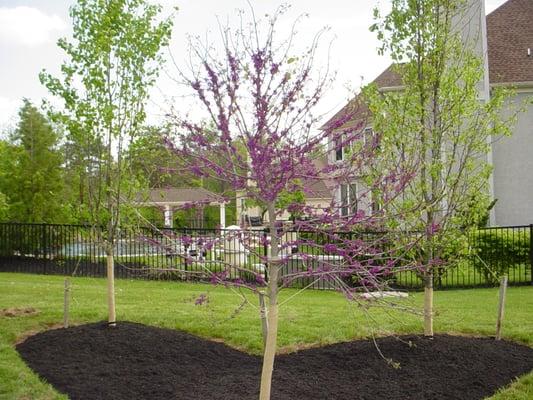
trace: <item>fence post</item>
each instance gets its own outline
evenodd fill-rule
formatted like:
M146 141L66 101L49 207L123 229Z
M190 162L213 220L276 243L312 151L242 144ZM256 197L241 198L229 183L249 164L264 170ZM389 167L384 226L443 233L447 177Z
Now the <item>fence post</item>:
M531 283L533 286L533 224L530 224L529 227L529 255L530 263L531 279Z
M41 232L42 237L41 244L41 252L40 256L43 263L43 273L47 275L47 248L46 250L47 244L47 233L46 224L42 223L41 226L42 231Z

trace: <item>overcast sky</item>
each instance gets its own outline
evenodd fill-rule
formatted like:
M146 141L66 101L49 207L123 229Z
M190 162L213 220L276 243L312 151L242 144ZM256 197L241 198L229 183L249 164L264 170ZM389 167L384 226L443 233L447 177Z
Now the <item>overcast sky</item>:
M41 104L41 99L47 96L47 92L39 83L38 74L43 68L57 75L64 55L56 46L57 38L69 36L71 31L68 10L75 0L0 0L0 129L15 125L17 111L23 97L29 98L37 104ZM362 82L372 81L389 63L389 59L377 55L376 49L378 45L374 35L367 30L372 22L372 9L376 6L386 8L390 0L330 0L326 1L308 0L293 0L285 2L291 4L291 10L281 23L288 24L299 14L308 13L309 17L301 24L297 38L299 44L305 47L320 28L328 26L332 29L329 38L334 38L330 59L330 64L337 73L334 86L324 100L320 110L328 116L342 106L350 95L350 91L358 88ZM178 65L186 55L186 34L199 34L203 36L209 31L217 32L217 16L231 21L236 9L248 7L246 0L161 0L167 11L173 6L179 6L175 19L171 51ZM180 98L180 89L171 84L164 74L155 88L148 108L149 122L157 122L168 109L168 102L174 102L177 108L191 107L186 100ZM282 1L250 0L257 15L272 13ZM490 12L505 2L505 0L486 0L486 11ZM321 57L319 63L325 64L326 57ZM168 71L172 73L172 66L167 64Z

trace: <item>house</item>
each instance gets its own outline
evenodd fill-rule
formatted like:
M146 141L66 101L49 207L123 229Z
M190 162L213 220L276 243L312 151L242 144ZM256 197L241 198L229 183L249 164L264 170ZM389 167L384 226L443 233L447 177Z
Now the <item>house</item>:
M510 0L487 16L488 59L490 83L491 87L500 86L513 87L515 91L514 98L509 100L517 105L533 97L533 0ZM493 197L497 200L493 224L503 226L529 224L533 223L533 102L529 101L524 112L520 113L511 137L496 138L492 146L492 161L494 166L493 179Z
M200 187L187 187L183 188L166 188L152 189L147 192L138 193L135 203L137 206L146 207L154 207L163 210L165 228L173 228L174 212L175 210L190 206L197 210L197 220L195 224L198 227L203 227L203 210L206 205L215 205L219 207L220 228L224 229L226 225L226 212L225 208L227 201L221 196L217 194Z
M514 88L514 93L508 100L510 107L504 107L503 113L508 115L533 95L533 0L510 0L485 17L484 0L470 0L469 23L463 34L463 38L476 38L475 49L483 59L484 71L484 78L479 87L479 99L487 99L492 88L500 86ZM492 198L497 200L490 217L490 224L494 226L533 224L533 101L529 101L524 111L518 114L512 137L494 137L491 143L488 161L493 164L493 174L489 182ZM383 92L401 89L401 79L392 64L373 81ZM357 97L339 111L324 125L325 127L343 115L356 104L359 108L357 118L371 120L368 109ZM335 162L343 157L343 151L330 142L328 162ZM344 187L335 188L335 197L339 203L346 202L349 191ZM365 129L371 133L371 122Z
M319 213L331 203L335 188L334 182L326 176L317 179L305 178L301 184L305 199L305 206L309 207ZM247 204L246 196L241 192L237 192L236 197L236 207L237 223L242 226L262 228L267 221L266 213L259 206ZM326 167L328 162L325 157L320 157L313 160L316 171L321 171ZM291 216L289 212L285 211L282 215L277 218L282 221L286 221L290 220Z

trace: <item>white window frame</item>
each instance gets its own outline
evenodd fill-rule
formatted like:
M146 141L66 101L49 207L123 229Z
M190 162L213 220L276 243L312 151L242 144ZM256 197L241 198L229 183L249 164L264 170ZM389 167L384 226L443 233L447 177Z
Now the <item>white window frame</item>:
M339 202L340 206L339 208L339 212L342 217L347 216L354 215L358 210L357 186L357 182L352 182L348 184L341 184L339 187Z

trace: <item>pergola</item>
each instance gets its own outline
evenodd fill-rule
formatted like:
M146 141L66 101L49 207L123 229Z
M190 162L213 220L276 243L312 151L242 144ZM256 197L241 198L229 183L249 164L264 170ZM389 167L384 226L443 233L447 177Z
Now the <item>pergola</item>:
M164 209L164 215L165 227L173 228L173 215L174 209L190 204L199 204L203 206L208 205L219 205L220 209L220 224L221 228L225 228L225 202L224 198L214 193L203 188L163 188L159 189L152 189L135 203L141 206L150 206Z

